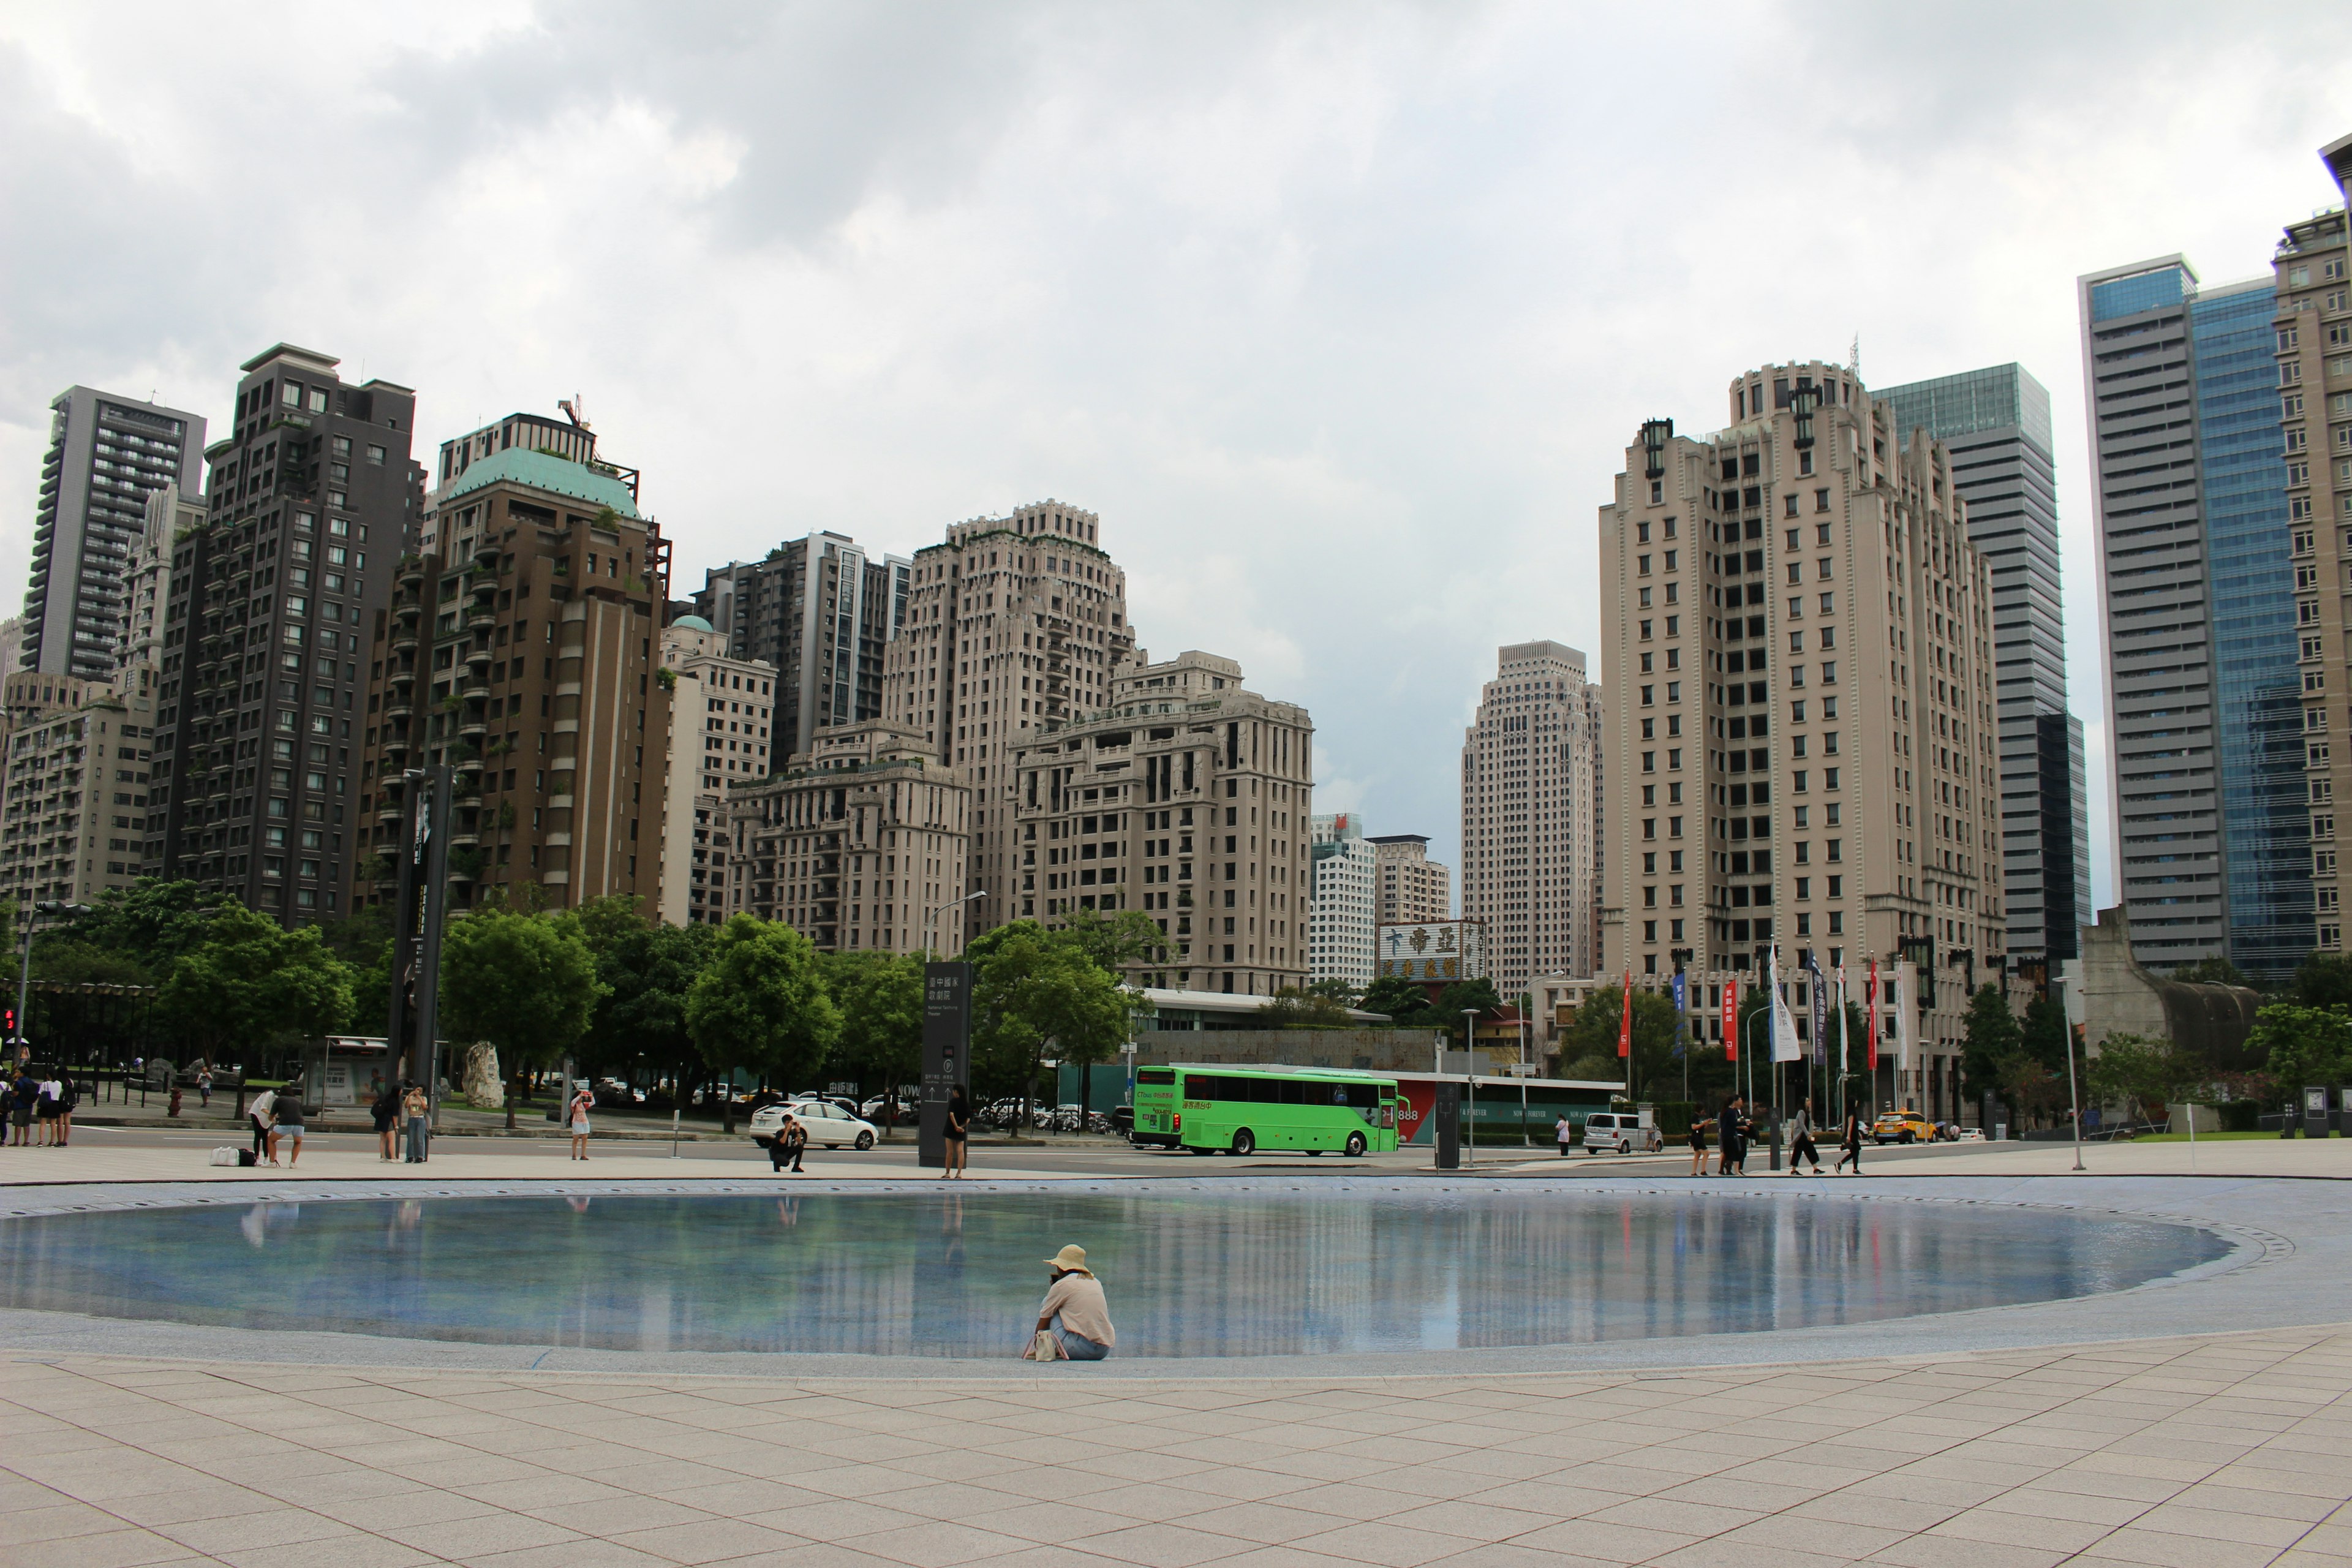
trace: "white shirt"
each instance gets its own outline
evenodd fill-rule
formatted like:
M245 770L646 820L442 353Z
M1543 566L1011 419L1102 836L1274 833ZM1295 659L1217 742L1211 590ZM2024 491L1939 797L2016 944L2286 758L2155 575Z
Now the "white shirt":
M270 1120L276 1098L276 1091L266 1089L252 1101L249 1110L249 1114L265 1121Z

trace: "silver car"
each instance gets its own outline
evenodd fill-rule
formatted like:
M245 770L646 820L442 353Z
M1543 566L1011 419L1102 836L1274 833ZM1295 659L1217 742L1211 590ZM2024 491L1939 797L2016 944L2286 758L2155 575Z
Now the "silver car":
M873 1123L854 1116L830 1101L814 1099L765 1107L751 1117L748 1131L755 1142L763 1147L775 1142L785 1116L788 1111L805 1128L809 1143L836 1150L845 1144L861 1151L872 1149L878 1134Z

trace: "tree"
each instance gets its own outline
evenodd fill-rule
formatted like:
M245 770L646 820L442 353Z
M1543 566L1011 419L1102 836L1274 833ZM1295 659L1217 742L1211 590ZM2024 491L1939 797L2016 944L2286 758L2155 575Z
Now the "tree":
M1327 995L1293 987L1280 987L1258 1011L1261 1026L1275 1029L1330 1029L1352 1027L1354 1024L1344 1004Z
M614 894L587 900L558 918L574 926L593 954L600 958L620 942L648 928L652 923L638 912L641 896Z
M31 952L31 973L34 979L58 982L112 984L146 986L152 981L131 955L66 936L37 940Z
M2184 983L2231 986L2253 989L2253 983L2226 956L2213 956L2174 967L2168 978Z
M236 900L225 892L200 890L193 880L163 882L142 879L125 889L107 889L89 914L77 918L62 933L98 949L129 956L155 984L170 974L179 956L209 940L211 915Z
M351 972L324 946L315 927L290 932L239 904L228 901L205 910L193 942L180 952L157 997L156 1011L164 1029L198 1047L206 1060L218 1060L223 1048L257 1051L294 1037L316 1037L341 1030L352 1009ZM174 928L174 946L188 934Z
M1118 977L1127 965L1146 960L1154 950L1164 945L1168 939L1152 919L1136 910L1125 910L1108 916L1097 910L1081 908L1066 912L1055 935L1070 943L1107 973Z
M394 941L389 907L374 904L357 910L342 919L320 923L320 939L353 973L354 1002L352 1014L353 1026L364 1035L377 1035L388 1031Z
M2248 1052L2265 1063L2266 1069L2281 1091L2294 1095L2305 1086L2342 1083L2352 1068L2352 1011L2341 1006L2318 1007L2275 1001L2260 1008L2248 1044Z
M840 954L827 975L828 987L841 1012L840 1055L862 1087L895 1093L899 1087L913 1082L920 1070L925 1000L923 963L919 956L869 953Z
M974 964L974 1060L1003 1084L1025 1093L1034 1085L1048 1044L1058 1058L1087 1068L1108 1058L1126 1037L1138 994L1123 988L1076 943L1027 921L992 931L972 946L981 953Z
M1306 988L1307 994L1333 1001L1344 1008L1356 1007L1361 994L1360 989L1337 977L1327 977L1311 982Z
M814 948L805 937L786 924L738 913L721 928L710 960L688 989L687 1007L688 1028L703 1059L729 1083L721 1097L723 1131L733 1131L732 1077L738 1070L763 1072L786 1085L815 1079L840 1032L840 1015L823 985Z
M1562 1075L1573 1079L1651 1084L1679 1075L1677 1047L1689 1048L1689 1042L1678 1039L1680 1019L1669 996L1637 987L1633 994L1633 1024L1631 1063L1617 1053L1625 1008L1622 986L1610 985L1597 988L1578 1009L1562 1037L1560 1056L1570 1065Z
M1395 1026L1427 1026L1433 1011L1423 986L1418 983L1394 975L1379 977L1366 990L1360 1005L1363 1010L1385 1015Z
M569 1051L586 1031L604 988L588 946L576 927L558 917L479 910L446 926L441 959L441 1005L450 1036L490 1041L511 1073L549 1064Z
M2291 988L2291 1001L2305 1008L2352 1007L2352 955L2314 952L2302 961L2294 973Z
M597 975L606 990L597 1007L587 1037L587 1048L604 1070L622 1069L633 1083L645 1077L679 1081L696 1051L687 1020L688 995L693 982L715 952L719 929L698 921L685 926L643 925L621 934L597 959Z
M1970 999L1964 1019L1963 1076L1969 1083L1987 1087L1999 1081L1999 1063L2022 1050L2022 1034L2016 1017L2000 986L1990 983L1979 986Z
M2063 1074L2071 1051L2071 1031L2061 1003L2038 995L2028 1003L2020 1034L2020 1049L2028 1057L2053 1071Z
M1482 978L1451 983L1444 987L1437 999L1431 1022L1447 1029L1463 1026L1463 1015L1475 1010L1481 1017L1488 1017L1503 1009L1503 1002L1491 980ZM1465 1037L1465 1049L1471 1043Z
M2000 1060L1996 1066L1996 1079L2004 1096L2021 1118L2050 1111L2064 1099L2063 1081L2035 1058L2021 1050Z
M2126 1033L2108 1035L2086 1068L2090 1094L2099 1102L2124 1101L2128 1121L2138 1121L2137 1112L2149 1106L2171 1104L2204 1080L2202 1063L2171 1040Z

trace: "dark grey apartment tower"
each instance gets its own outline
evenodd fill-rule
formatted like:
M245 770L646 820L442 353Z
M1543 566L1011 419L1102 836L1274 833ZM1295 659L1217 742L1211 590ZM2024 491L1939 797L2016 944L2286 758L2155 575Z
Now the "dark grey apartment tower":
M1892 404L1902 439L1921 428L1949 449L1956 488L1968 503L1970 541L1988 563L1991 582L2002 805L2003 888L2009 953L2016 958L2059 960L2078 955L2077 924L2092 918L2083 731L2068 707L2053 455L2048 393L2021 364L2010 363L1881 390L1875 395Z
M692 609L727 638L730 657L771 663L779 672L771 755L779 772L791 754L809 749L817 730L882 717L884 649L904 620L912 562L896 555L875 558L845 536L825 531L783 542L760 563L735 563L708 572L706 584L693 595Z
M75 385L53 399L50 443L41 472L20 667L87 679L104 679L112 676L124 607L122 576L144 531L146 497L170 484L193 496L200 489L206 421L197 415Z
M415 392L378 379L352 385L336 374L337 359L281 343L243 364L231 437L211 447L207 522L172 549L149 817L148 864L157 874L232 892L250 907L292 925L349 913L353 900L341 875L358 830L360 725L369 630L388 604L395 567L422 514L424 471L412 458Z

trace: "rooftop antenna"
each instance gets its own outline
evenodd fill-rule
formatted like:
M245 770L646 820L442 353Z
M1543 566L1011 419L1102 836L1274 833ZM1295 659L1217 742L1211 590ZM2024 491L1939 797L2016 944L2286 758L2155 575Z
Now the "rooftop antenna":
M1853 337L1850 351L1849 371L1851 375L1859 380L1859 336L1857 331Z

